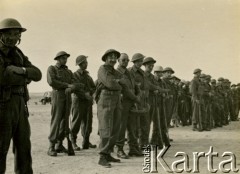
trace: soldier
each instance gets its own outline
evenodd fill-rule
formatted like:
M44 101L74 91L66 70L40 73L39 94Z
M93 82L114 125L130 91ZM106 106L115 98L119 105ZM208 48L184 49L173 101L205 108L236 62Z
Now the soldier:
M170 142L168 132L167 118L165 114L164 109L163 101L166 95L165 93L158 93L157 96L157 103L159 110L160 122L160 126L157 125L155 120L153 123L154 124L157 126L155 126L153 126L153 134L154 136L154 132L158 130L156 129L159 127L161 128L161 136L158 136L159 140L158 141L161 141L160 138L162 138L162 143L166 146L169 146L170 144ZM156 81L157 81L160 88L163 88L163 83L161 79L163 70L164 69L160 66L155 66L154 69L154 77ZM160 145L161 142L160 142L157 144Z
M197 130L197 126L200 122L201 117L200 110L200 101L199 94L200 80L201 70L199 69L195 69L193 73L194 75L194 77L191 82L190 87L190 92L192 95L192 117L193 131L195 131Z
M217 89L217 93L219 97L219 114L218 112L219 118L219 125L221 128L223 124L224 125L225 124L224 119L224 105L225 95L223 87L223 82L224 80L221 76L219 79L218 77Z
M132 58L133 66L129 68L130 73L133 77L136 83L137 85L138 83L140 90L140 94L141 92L142 96L141 100L146 101L148 101L149 89L148 83L143 70L141 69L142 63L143 65L143 60L145 56L140 53L135 53ZM149 129L150 131L149 124L149 113L147 112L145 112L138 117L138 126L139 144L140 148L143 148L144 146L149 144ZM148 108L144 108L147 110L148 110Z
M97 89L97 91L100 90L100 94L99 99L97 103L97 113L99 124L100 146L100 158L98 164L108 168L112 165L108 162L120 162L120 160L112 157L111 154L113 148L116 143L118 136L120 127L121 111L121 93L122 87L120 84L120 80L121 76L114 68L114 64L115 66L117 60L120 56L119 52L113 49L111 49L106 51L102 57L102 61L105 61L104 65L100 66L98 73L98 82L99 84L97 88L101 86L101 89Z
M15 156L15 173L24 173L31 174L33 173L32 166L31 148L30 135L30 127L28 119L29 113L28 114L27 102L29 99L28 93L27 86L32 80L37 81L41 80L42 75L39 69L31 64L31 63L28 59L16 45L20 43L21 39L21 34L27 30L20 25L20 24L16 19L8 18L0 21L0 173L5 173L6 167L6 160L7 154L10 144L11 139L13 139L13 152Z
M212 99L211 112L212 118L213 116L214 125L215 129L216 127L220 127L220 123L219 123L220 121L218 113L219 113L219 94L217 92L216 81L217 80L213 79L211 81L211 87Z
M171 67L166 67L165 69L164 67L163 73L163 77L162 79L164 88L170 90L166 95L164 102L165 112L167 119L167 124L169 128L170 126L170 124L172 117L174 106L174 99L175 89L171 81L171 75L175 73L174 72Z
M81 132L83 137L82 148L85 149L92 148L96 148L96 145L92 145L89 140L90 135L92 131L92 120L93 116L92 111L93 99L93 95L95 91L96 88L93 80L89 74L87 70L88 63L87 58L87 56L83 55L81 55L76 58L76 65L80 67L79 68L76 72L73 73L73 82L82 84L84 86L82 92L77 92L72 95L72 118L70 123L71 127L71 139L74 150L79 151L80 149L76 142L77 138L77 135L81 126Z
M50 144L48 152L49 157L50 156L57 156L57 153L66 153L67 151L65 147L64 147L62 143L65 137L65 119L64 114L65 116L66 109L71 109L65 107L66 105L66 97L65 90L72 91L74 90L73 79L73 75L66 65L68 57L70 56L69 54L63 51L60 51L54 58L57 62L55 66L51 65L49 67L47 71L47 80L48 84L52 87L52 104L51 115L52 115L50 127L50 131L49 140Z
M235 84L232 84L231 87L231 89L233 97L232 112L232 116L231 121L237 121L238 117L238 112L237 114L238 108L238 104L239 106L238 101L239 103L238 98L237 89Z
M118 72L122 75L121 80L124 85L122 91L123 95L122 102L122 106L123 108L121 112L121 120L120 125L119 136L117 141L116 144L118 148L117 155L120 158L127 159L128 157L124 151L123 149L125 141L125 135L127 129L127 131L129 148L129 152L128 155L131 156L142 156L142 155L138 148L137 134L137 128L136 121L137 123L137 118L135 114L131 113L131 108L133 107L134 103L140 103L140 99L137 95L139 92L134 80L127 68L129 60L129 56L125 53L121 53L121 55L119 59L118 58L119 65L117 69Z
M204 129L207 131L210 131L213 126L213 117L211 113L213 112L211 112L212 104L212 100L211 85L209 84L211 80L211 76L206 74L204 82L205 80L204 86L205 84L204 95L205 93L204 100L205 108L206 112L205 119L205 124L206 124Z
M159 145L160 150L161 149L163 148L162 135L161 125L159 104L158 99L158 93L162 93L166 91L160 87L157 81L151 73L156 62L152 57L147 57L143 59L143 64L145 67L145 76L149 85L149 92L148 103L150 107L149 112L149 121L148 119L149 126L148 126L150 129L150 125L153 120L153 131L151 140L151 144Z

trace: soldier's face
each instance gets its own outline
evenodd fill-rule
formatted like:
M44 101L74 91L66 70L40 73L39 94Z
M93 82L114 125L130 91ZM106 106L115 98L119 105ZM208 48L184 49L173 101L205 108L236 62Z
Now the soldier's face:
M146 64L145 66L145 70L148 72L152 72L154 65L155 64L150 63L152 64Z
M136 61L135 60L134 64L137 68L141 68L141 67L143 63L143 59L140 59Z
M129 62L129 58L127 57L120 57L119 60L119 65L126 68L127 67Z
M162 78L162 72L156 71L155 70L155 75L160 78L161 76Z
M164 77L168 77L167 78L171 77L172 73L170 71L166 71L165 73L164 71Z
M83 62L78 66L83 70L86 70L88 66L88 62L87 61L85 61Z
M58 60L58 61L60 64L61 65L66 65L67 61L67 58L69 57L65 56L61 56Z
M116 64L118 56L117 58L117 55L114 53L109 53L106 58L106 64L113 66Z
M18 29L9 29L5 30L6 31L0 33L1 39L1 40L6 46L10 47L14 47L18 42L19 40L20 42L21 36L21 31Z

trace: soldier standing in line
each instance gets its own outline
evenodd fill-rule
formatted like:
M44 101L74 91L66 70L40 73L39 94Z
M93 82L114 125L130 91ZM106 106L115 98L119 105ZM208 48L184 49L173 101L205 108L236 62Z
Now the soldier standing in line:
M212 97L211 88L210 84L209 84L211 80L211 76L206 74L204 82L205 81L204 85L205 83L204 95L205 93L204 100L205 108L206 112L205 119L205 129L206 131L210 131L213 126L213 117L211 113L212 113L211 111L212 105L211 107L212 103Z
M129 152L128 155L131 156L142 156L141 152L140 152L138 147L139 147L136 134L137 132L137 128L136 121L137 123L137 118L135 114L131 113L131 108L133 107L134 103L140 103L140 99L137 95L139 92L134 80L134 79L130 73L127 68L129 60L129 56L125 53L121 53L121 55L119 59L118 58L119 65L117 69L118 72L122 75L121 80L124 85L123 88L122 92L123 96L122 101L122 110L119 134L118 140L117 140L116 144L118 148L117 155L120 158L127 159L128 157L124 151L123 149L125 141L125 134L127 129L127 131L129 148Z
M79 151L80 149L76 142L77 138L77 135L79 132L81 126L81 132L83 137L82 148L85 149L92 148L96 148L96 145L92 145L89 140L91 132L92 132L92 120L93 116L92 112L93 98L93 92L94 94L96 88L93 80L89 74L87 70L88 63L87 58L87 56L83 55L81 55L76 58L76 65L80 67L79 68L76 72L73 73L73 82L75 83L79 83L83 85L83 92L79 93L79 92L74 93L72 96L72 118L70 122L71 128L71 139L74 150Z
M167 124L169 128L170 126L170 124L172 117L174 106L174 96L175 88L174 88L172 83L171 82L171 75L175 73L174 72L171 67L167 67L165 68L164 68L163 72L163 76L162 80L163 82L164 88L169 90L170 91L166 94L165 103L164 101L165 110L167 118Z
M201 74L201 70L199 69L195 69L193 73L194 75L194 77L191 82L190 87L190 92L192 95L192 117L193 131L196 131L198 129L197 126L198 125L199 125L201 120L200 107L199 89L200 85L200 79L199 79Z
M229 101L228 86L228 79L224 79L223 81L223 85L224 99L224 125L228 125L229 123L228 116L229 118L229 106L228 99Z
M160 121L161 134L163 145L168 146L170 145L170 143L168 131L167 118L164 111L164 106L163 101L166 95L165 93L158 93L157 96L158 105L159 109ZM154 77L156 81L157 81L160 88L163 88L163 84L162 79L161 80L163 68L160 66L155 66L154 69ZM154 132L158 130L155 129L157 128L153 126L153 134L154 136ZM160 144L161 142L157 143ZM159 138L160 140L160 137Z
M39 69L33 65L31 63L28 59L16 45L20 43L21 39L21 34L27 30L22 27L18 21L11 18L1 20L0 25L0 174L5 173L6 169L6 160L11 140L13 138L13 151L15 159L15 173L33 174L32 165L31 149L30 132L30 127L28 119L29 114L28 111L27 102L29 99L27 86L32 80L37 81L41 80L42 75Z
M225 94L223 88L223 83L224 79L221 77L219 78L218 79L217 87L217 91L219 98L219 121L220 119L219 126L221 127L225 124L224 121L224 106Z
M136 83L140 85L140 92L142 95L142 99L140 100L147 101L148 101L149 92L149 88L148 83L143 70L142 71L141 67L143 63L143 60L145 56L140 53L135 53L133 56L131 61L132 61L134 65L133 66L129 68L129 70L134 79ZM149 124L149 112L145 112L147 113L143 113L140 117L139 115L140 122L138 136L139 134L139 144L140 148L143 148L144 146L149 144L149 129L150 131Z
M75 89L74 85L72 84L73 82L73 75L66 65L67 61L67 60L70 55L64 51L60 51L55 57L56 58L53 59L57 61L56 65L52 65L48 67L47 74L47 80L48 84L52 87L52 106L51 113L52 117L51 120L50 131L49 140L50 144L48 152L49 157L50 156L57 156L57 153L67 153L67 151L65 147L64 147L62 143L65 137L65 115L66 109L71 109L65 107L66 105L66 97L65 90L72 91Z
M158 97L158 93L162 93L166 91L168 91L161 88L160 87L156 79L155 79L153 74L151 73L156 62L152 57L147 57L143 59L143 64L145 67L145 76L149 85L149 92L148 103L150 107L149 112L149 116L148 120L149 126L148 126L150 129L150 125L153 120L153 129L154 129L151 137L151 144L159 145L160 150L161 149L163 148L161 124L160 113L159 105L157 97Z
M110 162L120 162L120 160L112 157L111 154L113 148L118 138L120 126L121 112L121 94L122 86L120 85L120 81L121 75L114 68L115 63L116 65L117 60L120 56L119 52L113 49L111 49L106 51L102 57L102 61L105 61L104 65L100 66L98 73L98 78L99 88L101 85L101 89L97 89L97 91L100 90L99 97L97 104L97 113L99 124L100 146L99 144L100 150L100 158L98 164L110 168L111 166Z
M219 114L219 94L217 92L216 85L216 81L217 80L213 79L211 81L211 87L212 99L211 112L212 118L213 116L214 125L215 129L216 127L220 127L220 123L218 122L220 122L218 112Z

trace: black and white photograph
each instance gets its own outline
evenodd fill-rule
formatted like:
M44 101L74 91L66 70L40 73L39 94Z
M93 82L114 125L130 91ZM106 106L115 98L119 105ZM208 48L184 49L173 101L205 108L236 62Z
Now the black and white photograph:
M60 0L0 0L0 174L93 174L188 173L210 174L215 173L240 173L240 23L240 0L70 0L66 1Z

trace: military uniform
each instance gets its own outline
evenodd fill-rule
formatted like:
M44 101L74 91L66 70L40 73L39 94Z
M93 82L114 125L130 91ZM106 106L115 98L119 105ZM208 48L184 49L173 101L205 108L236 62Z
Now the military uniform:
M190 87L190 92L192 96L192 118L193 130L196 130L198 123L199 125L200 130L202 128L201 121L202 123L201 119L200 102L199 93L200 81L198 77L194 77L191 82ZM198 69L194 71L194 74L202 71Z
M71 141L75 144L77 139L77 135L79 132L81 126L81 133L83 137L83 142L82 144L84 149L89 147L89 140L90 134L92 131L92 117L93 119L92 109L93 101L88 100L85 95L85 93L89 93L91 97L95 91L96 88L93 80L89 74L89 72L85 70L78 69L73 75L73 82L82 84L84 87L82 92L81 93L77 92L72 95L72 118L70 123L71 127Z
M6 167L6 159L10 144L11 139L13 139L13 149L15 160L15 173L25 173L29 174L33 173L32 166L31 148L30 135L30 127L28 119L29 113L28 115L27 102L29 98L28 94L27 85L31 80L38 81L42 78L40 70L37 67L33 66L26 56L22 53L20 49L16 47L8 47L3 44L3 42L0 42L0 173L5 173ZM11 24L12 28L18 28L23 30L20 24L14 19L6 19L0 23L0 29L2 28L4 23L7 24ZM20 75L11 70L12 66L13 66L25 72Z
M140 83L140 91L143 95L143 100L148 101L149 92L149 88L148 83L143 70L141 69L136 68L138 67L132 66L134 67L130 67L129 70L134 79L136 83ZM138 118L140 123L139 132L139 146L142 147L149 144L149 136L150 126L149 121L150 123L149 116L149 112L143 114Z
M108 162L121 162L119 161L112 158L111 155L112 150L118 138L120 126L121 112L121 92L122 88L120 84L119 84L117 80L120 80L121 76L114 68L114 67L110 65L105 64L99 67L98 74L98 82L101 87L101 90L98 102L97 103L97 113L99 126L100 144L99 146L100 150L100 157L99 164L108 167L112 167ZM110 50L106 51L106 53L102 56L102 60L105 61L108 54L115 53L119 58L120 53L115 50Z
M64 140L65 136L65 117L66 109L72 109L70 108L66 108L66 96L65 91L68 87L68 85L73 83L73 75L66 65L60 65L60 63L56 63L56 66L50 65L47 71L47 80L48 84L52 87L52 104L51 113L52 119L51 117L50 132L49 138L50 144L50 148L54 148L55 143L58 149L62 147L62 141ZM61 56L68 53L59 54L61 53L61 52L57 53ZM57 55L55 59L56 60L59 56Z
M136 121L137 123L137 118L135 114L131 112L131 110L133 106L137 101L137 95L139 91L132 76L128 70L118 66L117 71L121 74L121 78L122 84L124 84L122 92L123 95L122 102L121 120L120 125L119 136L117 141L116 144L117 145L119 150L123 150L123 148L125 141L125 135L127 129L127 131L129 148L129 153L130 157L133 154L138 154L138 142L136 132L137 134L137 128Z

